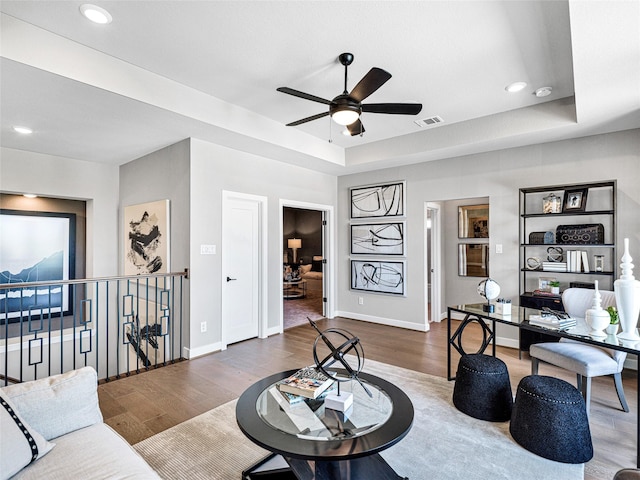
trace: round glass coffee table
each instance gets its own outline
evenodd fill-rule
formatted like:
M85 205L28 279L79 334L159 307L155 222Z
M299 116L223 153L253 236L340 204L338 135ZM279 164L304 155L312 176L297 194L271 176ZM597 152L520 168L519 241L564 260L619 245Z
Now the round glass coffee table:
M401 479L378 453L400 441L409 431L413 423L414 411L411 401L403 391L384 379L365 373L358 375L374 396L370 398L357 381L341 382L340 387L342 392L351 391L354 396L354 405L345 413L325 408L323 400L306 400L292 405L277 388L277 382L296 372L295 369L272 375L255 383L242 394L237 403L236 412L237 423L244 434L255 443L273 453L255 465L243 472L243 479L251 479L253 474L260 472L259 478L267 478L265 470L273 469L274 478L283 478L285 470L298 479L324 478L331 479L354 478Z

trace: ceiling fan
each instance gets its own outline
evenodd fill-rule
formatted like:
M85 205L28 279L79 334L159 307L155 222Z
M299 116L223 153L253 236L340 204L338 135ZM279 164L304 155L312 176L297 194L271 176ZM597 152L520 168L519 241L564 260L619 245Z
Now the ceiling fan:
M422 104L406 103L392 103L362 104L362 101L372 94L390 79L392 75L382 69L375 67L371 69L349 93L347 89L347 69L354 59L353 53L343 53L337 58L345 68L344 92L333 99L329 100L286 87L277 88L277 91L330 106L328 111L289 123L287 126L295 126L330 115L335 122L346 127L351 136L362 134L365 130L360 119L361 112L408 115L416 115L422 110Z

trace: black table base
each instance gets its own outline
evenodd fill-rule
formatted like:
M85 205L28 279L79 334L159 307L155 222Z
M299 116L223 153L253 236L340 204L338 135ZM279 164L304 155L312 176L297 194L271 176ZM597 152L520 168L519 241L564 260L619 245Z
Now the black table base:
M276 454L270 454L249 469L242 473L242 480L358 480L365 479L388 480L407 480L407 477L400 477L387 462L378 454L353 459L337 461L316 461L291 458L285 458ZM269 469L269 462L274 462L273 468ZM283 460L289 467L280 466Z

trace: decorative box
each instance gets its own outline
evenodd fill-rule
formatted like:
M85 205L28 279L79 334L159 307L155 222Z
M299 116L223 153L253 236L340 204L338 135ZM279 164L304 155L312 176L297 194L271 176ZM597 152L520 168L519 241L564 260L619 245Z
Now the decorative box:
M604 244L604 228L603 224L585 224L581 225L558 225L556 229L556 243L561 244Z
M496 313L502 315L511 315L511 303L507 303L497 302L495 305L496 309Z

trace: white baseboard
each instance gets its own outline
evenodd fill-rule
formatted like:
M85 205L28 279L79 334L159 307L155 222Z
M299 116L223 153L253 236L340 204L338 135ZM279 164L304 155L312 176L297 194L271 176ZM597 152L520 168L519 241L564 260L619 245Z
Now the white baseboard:
M189 359L193 359L197 357L218 351L222 350L222 346L221 342L214 343L191 349L187 347L184 347L184 352L185 358Z
M373 323L419 331L427 331L428 327L414 323L393 319L368 315L364 315L351 312L340 311L336 311L334 316L344 317L357 320L365 321Z
M267 338L267 337L283 333L283 328L280 326L276 327L267 328L265 336L260 338Z

